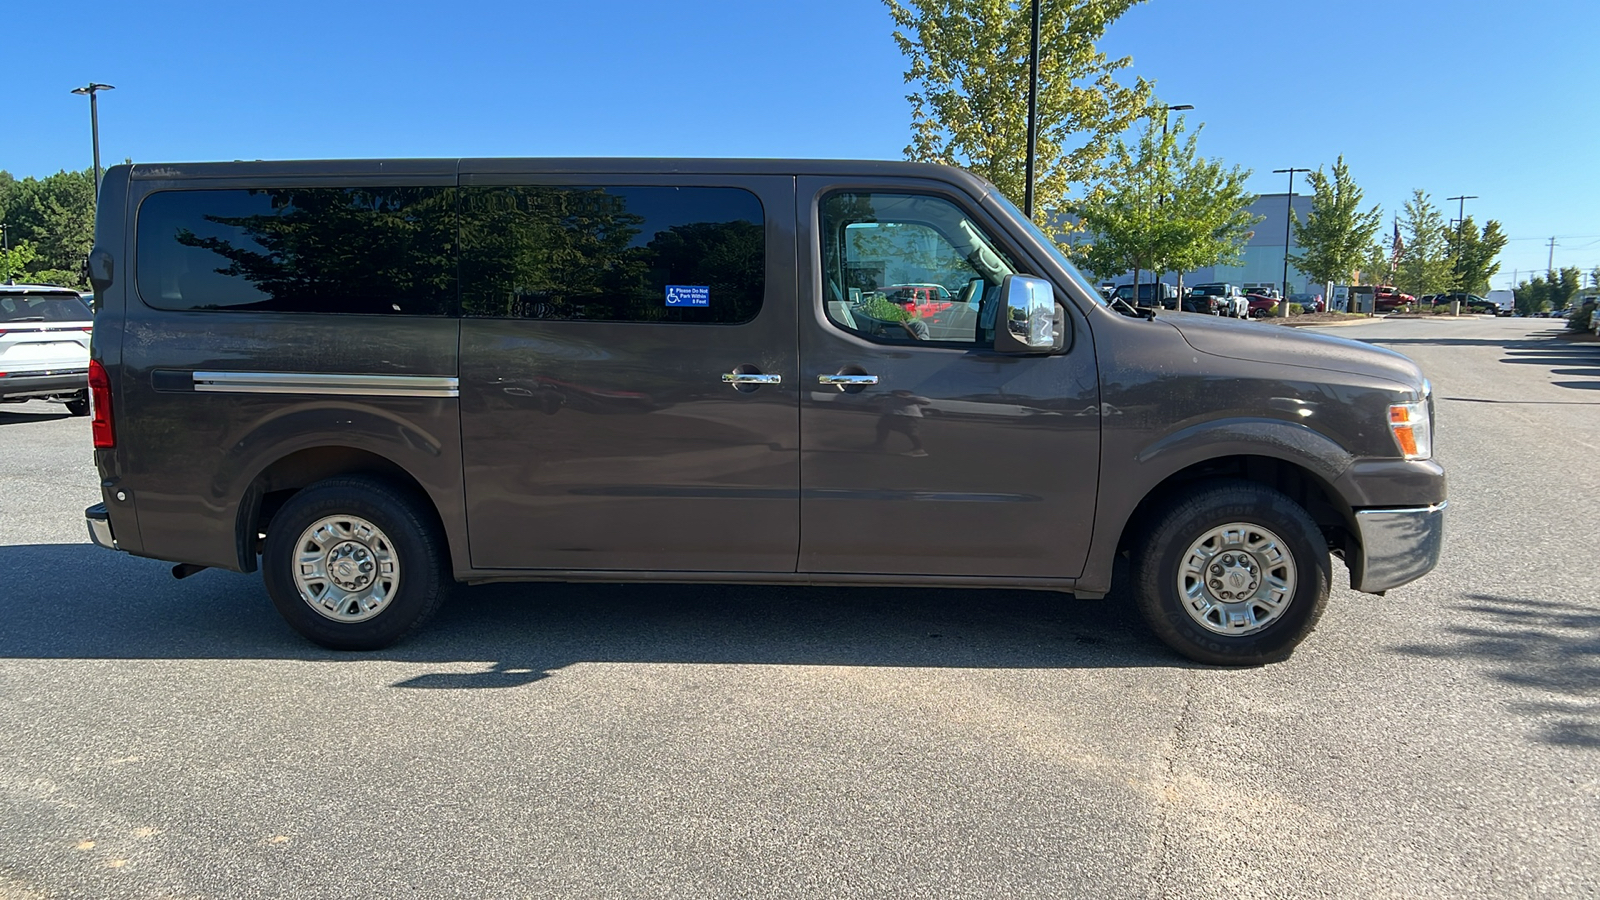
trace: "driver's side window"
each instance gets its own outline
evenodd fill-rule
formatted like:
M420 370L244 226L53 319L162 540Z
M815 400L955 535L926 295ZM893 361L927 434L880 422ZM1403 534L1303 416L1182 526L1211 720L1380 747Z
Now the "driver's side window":
M880 342L993 343L996 305L1002 280L1015 269L982 230L952 203L941 198L910 194L844 192L827 195L821 206L824 307L829 320L837 327Z

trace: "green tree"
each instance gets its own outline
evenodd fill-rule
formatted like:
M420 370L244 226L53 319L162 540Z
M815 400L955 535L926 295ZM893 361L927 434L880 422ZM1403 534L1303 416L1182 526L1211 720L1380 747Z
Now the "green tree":
M1363 192L1352 180L1341 154L1333 166L1331 179L1319 168L1307 176L1312 188L1311 209L1304 223L1294 220L1295 240L1303 252L1289 256L1293 264L1319 283L1348 283L1356 272L1365 268L1364 263L1381 223L1381 214L1377 205L1362 210Z
M1395 276L1395 286L1404 292L1414 295L1445 292L1451 285L1453 264L1448 252L1447 229L1442 215L1425 191L1416 188L1411 199L1405 205L1401 225L1404 247Z
M1168 134L1151 119L1132 148L1121 137L1115 140L1104 175L1089 187L1084 199L1069 206L1087 235L1071 249L1080 262L1098 277L1107 278L1132 268L1137 282L1140 270L1181 271L1237 262L1252 227L1259 219L1246 211L1255 198L1243 189L1250 172L1198 156L1198 132L1185 138L1182 118Z
M1455 229L1447 231L1447 253L1452 265L1451 289L1455 291L1482 294L1488 292L1490 280L1499 270L1500 266L1494 260L1504 248L1508 239L1497 220L1490 220L1479 230L1470 216Z
M1568 267L1521 283L1514 288L1514 304L1517 311L1526 314L1550 310L1562 310L1567 308L1575 295L1580 292L1584 274L1576 267Z
M1011 0L885 0L895 24L894 40L910 62L904 80L912 86L912 140L905 152L909 160L959 165L993 182L1006 196L1020 203L1024 195L1030 34L1029 4ZM1040 0L1041 25L1034 218L1042 224L1062 208L1072 186L1094 180L1112 139L1147 112L1150 84L1138 78L1130 88L1113 77L1130 64L1131 58L1110 59L1094 47L1108 26L1139 0Z
M8 239L14 245L23 239L35 247L36 256L16 279L77 286L83 286L82 267L92 245L94 218L94 192L92 171L80 172L60 172L42 179L30 177L18 180L6 172L0 172L0 220L6 224Z
M1394 274L1394 258L1391 250L1377 243L1373 243L1367 249L1360 262L1357 283L1367 285L1383 285L1392 283Z
M14 243L8 250L0 251L0 280L11 281L20 278L26 279L24 273L31 262L37 258L37 253L32 243L26 240L21 240Z

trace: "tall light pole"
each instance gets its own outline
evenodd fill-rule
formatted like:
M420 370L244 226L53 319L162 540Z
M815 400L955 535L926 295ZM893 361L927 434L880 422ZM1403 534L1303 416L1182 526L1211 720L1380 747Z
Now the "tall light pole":
M1281 317L1287 317L1289 313L1289 285L1287 280L1289 261L1290 235L1293 218L1292 202L1293 198L1293 182L1295 173L1303 173L1312 171L1306 168L1289 167L1285 169L1273 170L1274 175L1287 173L1289 177L1289 188L1287 197L1285 235L1285 246L1283 260L1282 282L1283 288L1279 304Z
M1040 19L1039 0L1032 0L1030 13L1031 33L1029 58L1030 76L1028 95L1027 130L1027 145L1025 157L1025 176L1024 213L1031 221L1033 216L1034 185L1035 179L1035 160L1037 141L1037 104L1040 32Z
M71 93L78 95L87 95L90 99L94 170L94 185L96 198L101 177L101 170L98 137L97 104L97 91L115 89L112 85L91 82L86 86L72 89Z
M1163 112L1163 153L1165 149L1165 140L1168 135L1168 122L1171 110L1190 110L1194 109L1193 105L1185 104L1178 105L1163 105L1155 108ZM1182 272L1179 273L1177 288L1179 295L1177 302L1180 311L1182 307ZM1161 282L1159 273L1154 286L1153 284L1153 296L1159 294L1159 286ZM1158 207L1164 207L1165 192L1158 196Z
M1458 209L1457 230L1457 252L1459 253L1464 241L1464 204L1466 199L1480 199L1475 195L1463 195L1445 199L1459 201ZM1470 288L1463 288L1464 292L1470 293ZM1436 305L1436 299L1432 302Z
M1461 196L1445 198L1449 201L1450 200L1460 201L1458 208L1458 217L1457 221L1458 229L1458 237L1460 229L1464 227L1464 206L1465 200L1472 199L1480 199L1475 195L1463 195Z
M1157 108L1163 112L1163 137L1165 138L1168 134L1168 115L1171 111L1176 110L1180 111L1187 110L1193 110L1195 106L1187 104L1182 104L1178 105L1164 105Z

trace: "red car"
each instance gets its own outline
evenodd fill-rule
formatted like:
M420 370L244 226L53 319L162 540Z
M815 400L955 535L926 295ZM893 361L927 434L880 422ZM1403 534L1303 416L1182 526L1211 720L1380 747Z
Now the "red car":
M1391 286L1378 286L1374 296L1374 311L1378 312L1391 311L1401 306L1414 305L1417 300L1411 295L1400 292Z
M945 310L953 305L950 292L946 288L936 285L895 285L886 289L890 300L921 317L928 317Z
M1277 298L1261 294L1251 293L1247 295L1248 307L1248 315L1252 318L1261 318L1271 314L1278 303Z

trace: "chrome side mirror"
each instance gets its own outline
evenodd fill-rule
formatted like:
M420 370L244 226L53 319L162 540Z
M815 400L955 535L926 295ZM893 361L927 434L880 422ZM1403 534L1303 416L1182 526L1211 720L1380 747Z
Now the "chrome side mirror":
M1059 315L1051 284L1044 279L1021 275L1008 275L1002 283L999 321L995 330L995 351L1010 353L1049 353L1064 347L1063 317Z

